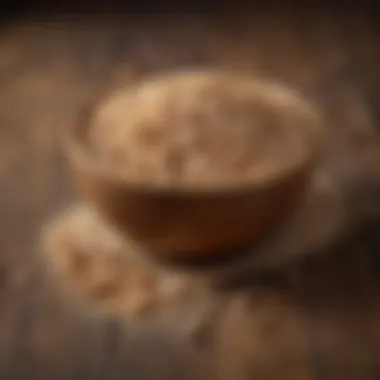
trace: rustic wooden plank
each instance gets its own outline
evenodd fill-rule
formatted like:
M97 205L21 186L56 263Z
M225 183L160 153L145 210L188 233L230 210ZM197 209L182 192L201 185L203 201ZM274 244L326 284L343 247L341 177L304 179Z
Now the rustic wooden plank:
M173 348L161 349L166 344L161 338L154 349L151 343L142 343L136 351L119 333L120 325L100 316L90 318L84 311L74 310L60 299L43 274L34 245L41 224L74 197L64 161L60 134L73 119L79 107L105 86L128 78L135 73L139 75L176 68L207 66L231 67L272 77L291 84L321 103L335 139L329 149L334 154L335 147L346 153L347 161L361 159L350 151L349 122L361 131L368 130L373 141L379 138L376 128L378 121L377 87L373 83L380 83L377 71L380 55L375 27L367 24L365 15L350 15L342 19L330 14L293 14L283 11L277 14L244 15L239 18L224 15L217 19L202 16L152 16L88 20L58 18L43 22L21 22L8 26L0 39L0 274L1 285L0 374L4 379L33 374L58 378L102 378L112 370L112 378L121 378L130 371L135 379L152 378L146 366L144 344L149 345L151 358L160 350L165 364L157 364L164 379L183 377L191 359L174 365ZM354 255L347 262L347 254L343 260L313 263L309 270L299 270L298 279L276 292L289 292L277 307L291 316L277 322L285 335L307 340L308 354L289 373L300 379L373 379L379 376L377 347L380 341L376 283L372 281L370 264L358 265ZM267 342L268 350L277 348L275 343ZM104 338L113 354L107 353ZM375 160L380 150L373 147ZM341 173L342 165L337 164L337 173ZM133 338L134 345L141 338ZM367 195L365 187L360 194Z

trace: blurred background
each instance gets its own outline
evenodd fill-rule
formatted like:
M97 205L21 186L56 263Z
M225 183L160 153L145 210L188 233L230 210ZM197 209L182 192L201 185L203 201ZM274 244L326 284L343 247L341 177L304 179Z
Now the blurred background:
M58 4L20 0L7 2L8 11L2 14L0 28L0 214L1 286L0 354L31 331L31 324L36 323L44 331L46 322L59 317L59 323L49 325L50 331L81 331L84 324L95 331L97 322L85 323L69 316L41 284L41 272L36 244L42 224L73 199L74 193L67 172L62 143L62 133L75 119L78 110L105 88L128 80L132 77L181 68L206 67L227 67L273 78L298 88L303 94L319 104L326 117L329 133L329 144L326 162L333 167L342 182L361 194L370 203L362 206L373 209L378 206L380 170L379 127L380 109L380 35L376 12L364 4L356 7L336 9L308 4L302 7L266 7L257 5L256 9L212 11L217 5L203 5L207 10L169 12L157 5L148 11L130 12L112 3L98 2L69 2ZM341 368L310 378L331 379L377 379L380 373L359 363L355 377ZM5 379L15 375L20 351L32 363L24 343L3 357ZM378 299L376 280L367 284L372 299ZM370 323L358 319L356 327L346 328L360 332L360 326ZM371 313L371 323L379 330L380 320ZM45 352L50 351L51 343L44 333L45 338ZM58 345L54 346L57 361L61 363ZM338 276L339 268L331 276ZM8 369L12 357L12 369Z

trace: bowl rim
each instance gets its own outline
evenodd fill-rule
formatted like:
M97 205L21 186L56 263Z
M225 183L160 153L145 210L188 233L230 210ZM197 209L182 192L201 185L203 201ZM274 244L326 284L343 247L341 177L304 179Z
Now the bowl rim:
M267 87L266 96L271 96L271 92L278 91L295 108L301 110L310 121L307 125L309 135L314 134L312 142L302 158L289 163L289 165L274 171L264 178L256 179L242 183L240 182L222 185L217 184L204 186L197 185L193 186L185 185L175 185L142 183L137 181L130 180L98 159L91 153L90 148L83 139L82 133L86 133L91 124L92 118L99 105L111 97L113 92L106 91L90 100L80 109L74 122L67 129L64 140L66 153L72 164L79 165L92 175L102 179L112 184L135 192L155 194L174 194L172 193L195 195L207 194L224 195L264 189L275 186L308 167L312 168L316 163L325 144L324 124L317 105L312 103L291 87L277 82L249 77L252 82ZM136 84L132 84L128 90L132 90Z

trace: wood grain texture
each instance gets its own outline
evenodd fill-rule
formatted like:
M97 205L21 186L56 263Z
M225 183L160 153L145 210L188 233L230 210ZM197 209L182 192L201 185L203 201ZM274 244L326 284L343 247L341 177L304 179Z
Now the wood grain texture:
M319 103L326 116L331 137L326 160L349 190L361 213L379 206L379 114L378 66L380 62L379 37L370 16L359 11L335 16L329 12L312 12L302 15L281 11L243 15L199 16L80 17L74 15L40 19L22 19L4 25L0 33L0 296L0 378L7 379L32 377L64 379L86 378L103 379L150 379L157 370L156 379L200 378L191 374L192 363L184 348L178 349L164 339L154 339L148 334L126 336L119 322L75 309L61 299L45 274L35 245L41 225L74 197L61 147L61 137L64 130L73 120L79 108L105 87L141 75L178 68L213 66L234 68L272 77L292 85ZM294 269L284 282L277 274L275 292L281 300L274 310L285 310L289 316L275 321L295 341L300 336L307 341L299 347L307 347L292 373L294 379L375 379L379 377L380 318L377 286L366 253L360 254L355 254L313 262L307 269ZM260 373L262 379L284 378L286 368ZM269 352L278 346L267 343L268 358L276 358ZM149 370L146 361L156 364ZM295 327L303 331L291 333Z

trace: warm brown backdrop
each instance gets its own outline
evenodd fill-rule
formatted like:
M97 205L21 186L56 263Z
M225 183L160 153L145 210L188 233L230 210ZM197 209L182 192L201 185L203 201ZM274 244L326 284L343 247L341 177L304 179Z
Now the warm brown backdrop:
M0 33L0 278L0 377L6 379L15 376L49 375L55 378L83 378L86 374L95 378L122 378L126 368L132 368L124 355L138 358L138 353L123 354L123 340L118 334L118 326L100 317L88 319L60 303L45 281L35 247L41 225L72 199L73 195L60 144L61 133L73 120L79 107L105 86L128 77L132 73L142 74L174 68L213 65L232 67L274 77L293 85L321 104L327 115L334 143L330 150L342 177L365 177L365 170L376 175L378 169L373 164L378 134L378 119L380 115L379 91L380 36L369 12L334 13L312 10L307 13L278 12L219 16L149 16L87 17L71 15L16 20L4 25ZM305 311L302 320L310 332L311 352L302 379L375 379L379 377L380 339L376 340L379 327L377 291L371 270L361 259L358 266L356 253L343 266L334 262L312 265L309 283L296 298ZM369 150L368 165L360 163L345 166L346 158L356 152ZM338 329L338 338L328 347L320 337ZM175 373L162 378L179 378ZM348 349L351 344L356 347L356 352Z

